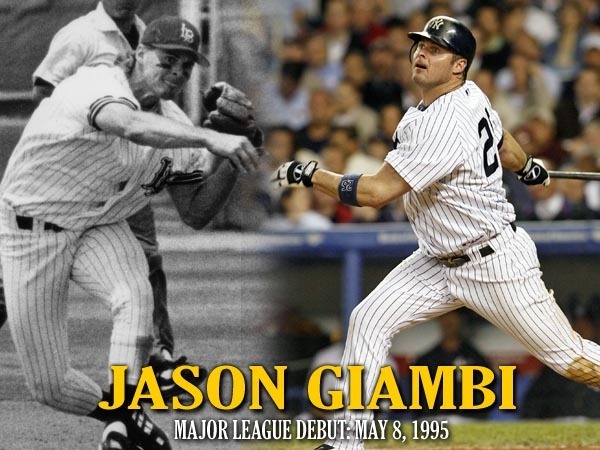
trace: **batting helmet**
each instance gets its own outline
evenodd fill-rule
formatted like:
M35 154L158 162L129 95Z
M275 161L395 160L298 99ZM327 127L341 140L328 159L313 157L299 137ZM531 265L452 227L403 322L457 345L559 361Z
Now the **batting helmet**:
M425 38L430 40L443 47L467 59L466 74L474 58L476 47L476 41L470 30L461 22L453 18L445 16L437 16L429 20L425 26L422 32L409 32L407 36L416 43Z

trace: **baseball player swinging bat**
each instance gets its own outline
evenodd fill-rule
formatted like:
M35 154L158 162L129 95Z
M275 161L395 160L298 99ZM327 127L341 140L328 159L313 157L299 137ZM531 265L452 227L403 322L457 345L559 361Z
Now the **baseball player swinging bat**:
M600 180L600 173L596 172L590 172L568 171L557 171L549 170L548 173L551 178L556 178L584 180Z

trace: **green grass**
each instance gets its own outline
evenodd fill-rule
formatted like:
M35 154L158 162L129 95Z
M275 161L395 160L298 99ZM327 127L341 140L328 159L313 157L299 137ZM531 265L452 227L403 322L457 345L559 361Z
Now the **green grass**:
M450 438L444 441L420 440L412 440L410 435L404 443L390 439L383 441L370 441L365 444L365 449L396 449L405 448L426 450L430 448L487 450L488 449L577 450L600 449L600 421L580 423L576 422L522 421L518 422L494 422L459 424L450 427ZM292 450L311 450L321 443L317 441L293 441L277 442L262 441L242 447L248 450L275 450L279 449ZM411 423L407 423L401 428L406 435L411 433Z

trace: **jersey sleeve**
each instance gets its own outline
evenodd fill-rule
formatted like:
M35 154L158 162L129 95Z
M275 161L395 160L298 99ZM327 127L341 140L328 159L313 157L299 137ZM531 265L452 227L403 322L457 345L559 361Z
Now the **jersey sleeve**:
M212 158L210 152L204 148L181 148L179 149L173 149L163 150L164 153L168 153L173 162L173 171L180 173L205 173L210 171ZM172 101L161 101L162 116L187 125L194 126L190 118Z
M71 24L58 31L52 40L48 52L40 64L34 72L32 78L33 84L38 77L56 86L62 81L75 73L80 66L84 65L90 48L93 43L91 40L93 36L90 32L86 32L77 24Z
M438 123L436 114L424 116L398 128L394 136L395 148L389 152L385 159L415 191L421 191L448 175L464 160L460 134L453 121L448 119Z
M98 129L95 121L98 113L107 105L111 103L120 103L134 110L139 109L139 104L131 91L124 73L119 67L97 66L99 67L82 67L74 75L58 85L51 98L47 99L56 109L63 110L75 121L84 127L93 127Z

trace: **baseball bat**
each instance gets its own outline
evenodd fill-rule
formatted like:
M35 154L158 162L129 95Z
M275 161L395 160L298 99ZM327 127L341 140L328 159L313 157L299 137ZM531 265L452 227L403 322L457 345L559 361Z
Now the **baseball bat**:
M549 170L548 172L551 178L563 178L567 179L590 180L600 180L600 172L590 172L568 171L557 171Z

